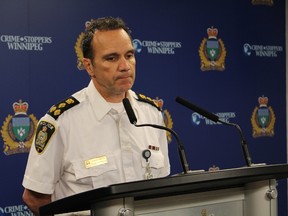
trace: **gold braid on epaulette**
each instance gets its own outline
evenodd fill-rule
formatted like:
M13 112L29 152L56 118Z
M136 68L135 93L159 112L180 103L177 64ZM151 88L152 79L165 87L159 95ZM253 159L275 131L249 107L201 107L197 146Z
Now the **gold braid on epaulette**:
M136 94L138 97L138 99L136 100L148 103L155 107L160 111L161 111L161 109L156 102L149 97L145 96L146 95L136 93Z
M54 118L56 120L57 120L59 116L67 110L71 108L80 103L79 101L72 96L70 96L70 97L62 101L57 104L52 106L47 113L48 114Z

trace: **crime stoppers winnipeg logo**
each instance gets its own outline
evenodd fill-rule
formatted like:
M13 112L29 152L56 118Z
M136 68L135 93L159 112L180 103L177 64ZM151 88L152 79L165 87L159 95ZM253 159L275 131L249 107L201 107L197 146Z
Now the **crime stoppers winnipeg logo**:
M161 41L149 40L145 40L133 39L132 43L136 53L139 53L143 51L144 49L149 54L171 55L173 55L176 53L176 49L180 49L182 47L181 42L177 41Z
M28 51L43 51L44 47L44 44L50 44L52 43L52 39L51 37L41 36L30 36L24 35L26 36L16 35L0 35L0 42L7 44L7 48L10 50L19 51L23 50Z
M213 27L207 29L208 38L203 39L199 49L199 54L201 61L201 69L202 71L215 70L221 71L225 70L225 66L226 50L224 44L224 43L221 39L217 39L218 33L218 29Z
M7 116L2 127L1 133L4 141L4 154L7 155L29 152L35 132L38 121L33 114L27 115L28 106L28 102L22 102L22 99L17 102L13 103L13 109L15 113L14 116L10 115Z

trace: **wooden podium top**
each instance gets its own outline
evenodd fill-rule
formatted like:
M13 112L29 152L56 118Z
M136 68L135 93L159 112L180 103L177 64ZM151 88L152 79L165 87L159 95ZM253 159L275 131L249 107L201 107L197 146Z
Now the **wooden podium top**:
M211 172L205 171L173 176L162 178L147 180L125 183L117 184L81 193L53 202L40 208L40 215L47 215L89 210L92 204L99 201L108 200L124 197L132 197L136 200L151 198L161 197L214 190L244 186L245 184L258 181L270 179L282 179L288 177L288 164L278 164L274 165L264 165L227 169Z

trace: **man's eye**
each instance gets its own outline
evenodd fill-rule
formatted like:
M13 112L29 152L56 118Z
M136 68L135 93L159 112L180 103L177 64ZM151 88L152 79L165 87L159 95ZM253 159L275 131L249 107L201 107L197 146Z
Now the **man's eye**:
M109 61L115 61L116 59L116 57L114 56L109 56L111 57L107 57L106 60Z
M129 53L131 54L127 54L127 58L129 59L134 57L134 53Z

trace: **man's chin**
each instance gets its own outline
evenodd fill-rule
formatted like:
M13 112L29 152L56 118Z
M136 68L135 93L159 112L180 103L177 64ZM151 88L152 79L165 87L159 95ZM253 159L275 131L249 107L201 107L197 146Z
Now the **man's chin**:
M120 91L125 93L129 91L132 87L131 85L131 87L121 88L121 90Z
M128 83L124 83L120 86L119 90L120 89L126 92L127 91L131 89L133 85L134 84L130 82Z

